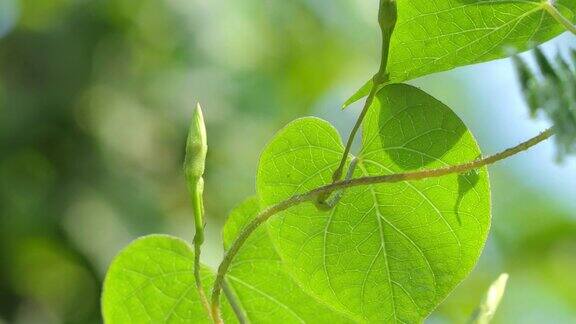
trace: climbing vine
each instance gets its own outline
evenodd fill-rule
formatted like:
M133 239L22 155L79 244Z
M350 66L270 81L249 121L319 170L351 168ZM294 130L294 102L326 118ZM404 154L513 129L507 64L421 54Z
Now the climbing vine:
M226 253L217 271L202 266L200 255L204 237L203 174L208 145L201 106L195 108L187 143L184 171L193 205L196 227L193 248L182 239L165 235L149 235L132 242L112 262L105 281L101 308L106 323L179 322L201 323L266 322L350 323L354 322L421 323L472 270L481 254L489 232L491 217L488 166L522 152L554 136L558 145L558 158L576 152L576 56L551 60L535 47L537 70L532 70L516 53L527 51L567 30L574 33L575 1L481 0L381 0L378 15L382 44L380 66L371 79L344 104L344 108L366 96L364 107L346 142L329 122L313 117L300 118L288 124L273 137L262 152L256 178L256 193L231 212L222 232ZM403 82L425 75L513 55L524 96L533 114L540 110L553 122L553 127L500 153L484 155L469 129L451 109L425 92ZM489 321L502 295L506 277L497 280L473 319L480 324ZM353 154L351 145L361 129L361 148Z

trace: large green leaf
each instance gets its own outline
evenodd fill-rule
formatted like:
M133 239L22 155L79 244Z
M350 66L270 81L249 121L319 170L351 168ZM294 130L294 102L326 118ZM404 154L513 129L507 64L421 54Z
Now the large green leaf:
M542 43L562 33L565 29L544 8L550 2L545 0L398 0L398 22L392 38L388 68L391 83L401 82L432 73L449 70L461 66L483 62L508 56L507 47L511 47L519 51L523 51L536 44ZM558 0L554 5L570 22L576 19L576 0ZM369 81L346 102L345 107L367 95L373 82Z
M487 236L490 222L490 197L487 170L481 169L476 172L419 181L366 186L347 190L339 204L332 211L320 212L311 204L299 205L270 220L268 230L285 268L305 291L351 317L373 322L412 323L421 321L467 276L477 261ZM378 94L365 122L361 151L355 177L386 174L451 165L477 158L480 154L477 144L463 123L450 109L418 89L405 85L395 84L383 88ZM263 152L258 172L257 187L261 205L268 206L294 195L328 183L343 151L340 136L329 123L315 118L303 118L292 123L279 132Z
M266 224L255 231L247 241L233 261L227 276L227 281L234 291L244 311L246 319L252 323L348 323L357 321L339 312L302 291L291 277L286 274L283 268L282 263L270 239ZM227 221L223 233L225 248L228 248L239 232L259 211L257 199L253 198L248 200L234 210Z
M151 235L136 240L123 250L115 259L111 265L106 276L102 300L102 311L105 323L121 323L212 323L200 302L198 291L196 288L193 271L194 253L190 246L183 240L165 235ZM208 293L208 288L212 284L214 276L208 269L204 268L202 272L202 277ZM229 306L225 303L224 308L224 319L231 323L235 322L234 317L231 313Z

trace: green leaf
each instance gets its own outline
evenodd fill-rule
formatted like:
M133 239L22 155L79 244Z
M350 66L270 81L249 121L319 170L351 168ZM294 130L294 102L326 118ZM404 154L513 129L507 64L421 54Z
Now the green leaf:
M347 108L354 103L367 96L368 96L374 83L372 79L370 79L359 89L351 96L348 98L342 106L342 110L346 109Z
M134 241L115 258L108 271L104 284L102 302L102 311L105 323L162 323L166 322L175 323L212 323L200 301L193 274L194 253L190 246L183 240L165 235L150 235ZM203 281L206 288L212 285L214 275L205 267L202 272ZM229 307L225 303L223 313L224 318L231 323L235 321Z
M351 317L370 322L409 323L420 322L467 276L477 261L486 239L490 223L490 196L487 169L483 169L462 175L453 175L413 182L365 186L346 190L340 203L331 211L321 212L311 204L299 205L271 219L268 224L270 235L285 268L305 291ZM411 86L397 84L384 87L377 95L365 121L361 153L354 177L388 174L457 164L478 158L480 151L476 142L461 120L447 107L425 93ZM303 118L295 121L280 131L263 152L258 172L257 187L261 206L265 207L292 196L329 183L343 151L340 135L328 122L314 118Z
M535 0L398 0L399 19L392 38L388 68L391 83L397 83L434 73L448 70L461 66L484 62L509 56L505 47L513 47L519 52L527 50L534 45L542 43L564 32L564 27L551 16L545 8L547 1ZM576 0L557 0L555 6L568 20L574 21L576 16ZM367 95L370 89L365 85L346 101L345 107Z
M238 298L243 309L247 320L254 323L342 323L354 321L344 314L338 312L302 291L291 277L284 270L280 259L270 239L267 227L263 225L252 234L233 261L226 278ZM259 212L259 206L256 198L250 198L234 210L227 221L223 233L224 245L227 250L240 231Z
M352 104L365 97L368 96L374 83L372 78L370 79L359 89L349 98L348 98L342 106L342 109L345 109Z

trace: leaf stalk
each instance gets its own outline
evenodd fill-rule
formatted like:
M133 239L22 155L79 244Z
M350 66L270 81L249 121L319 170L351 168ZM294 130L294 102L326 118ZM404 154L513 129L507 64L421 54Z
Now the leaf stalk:
M333 183L341 180L343 171L349 154L355 138L368 111L379 89L389 81L387 70L390 47L392 36L397 20L397 7L396 0L380 0L378 19L381 32L382 41L381 58L380 66L378 71L373 77L372 88L366 100L363 108L350 134L340 163L333 175ZM323 195L319 197L319 203L323 203L328 197L328 195Z

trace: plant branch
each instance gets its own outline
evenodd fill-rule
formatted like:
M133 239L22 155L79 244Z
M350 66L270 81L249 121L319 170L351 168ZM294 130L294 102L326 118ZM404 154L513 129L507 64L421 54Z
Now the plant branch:
M374 99L377 92L378 87L374 81L374 83L370 92L366 100L363 108L349 136L342 158L338 167L333 175L333 182L337 182L341 179L344 168L353 143L357 133L358 132L367 113Z
M460 173L490 165L527 150L532 147L546 140L554 135L554 129L550 128L540 134L518 145L488 157L457 165L433 169L386 175L363 177L337 182L314 189L306 193L296 195L288 199L274 205L270 206L262 211L247 225L242 230L225 255L218 269L212 292L212 314L213 318L219 318L219 303L220 295L225 275L232 261L242 246L253 232L262 224L273 216L294 206L317 199L320 195L342 189L375 184L388 183L395 183L405 181L414 181L438 177L451 174Z
M341 180L342 175L345 164L355 138L368 111L379 89L389 81L387 70L390 47L392 36L397 20L397 7L396 0L380 0L378 19L381 32L382 44L380 65L379 70L373 77L372 81L373 85L364 105L363 109L356 122L350 134L340 163L333 175L333 183ZM328 197L324 195L325 197L321 196L321 201Z
M543 8L558 22L563 25L566 29L567 30L573 34L576 35L576 27L570 20L563 16L561 12L550 2L544 2L543 4Z

